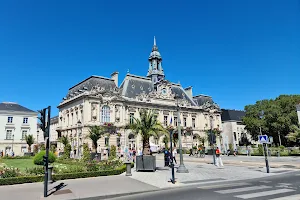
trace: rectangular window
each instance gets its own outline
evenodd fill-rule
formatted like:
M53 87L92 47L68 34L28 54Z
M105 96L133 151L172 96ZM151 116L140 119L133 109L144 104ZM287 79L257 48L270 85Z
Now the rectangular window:
M109 138L107 136L105 139L105 146L108 146L109 144Z
M195 128L196 127L195 122L195 118L192 118L192 127Z
M174 125L177 126L178 126L178 118L176 117L174 117Z
M27 130L23 130L22 133L22 140L24 140L26 135L27 135Z
M28 118L23 118L23 124L27 124L28 122Z
M184 127L188 126L187 125L187 118L184 117L183 119Z
M76 112L76 121L78 121L78 112Z
M13 123L13 117L8 117L7 123Z
M130 113L130 116L129 121L130 119L130 124L133 124L134 122L134 113Z
M168 116L164 116L164 125L167 126L168 126Z
M83 110L79 111L81 112L81 122L83 122Z
M74 120L73 113L71 113L71 125L75 124L74 123Z
M11 140L12 138L12 130L6 130L6 138L7 140Z
M67 116L67 126L69 126L69 113Z

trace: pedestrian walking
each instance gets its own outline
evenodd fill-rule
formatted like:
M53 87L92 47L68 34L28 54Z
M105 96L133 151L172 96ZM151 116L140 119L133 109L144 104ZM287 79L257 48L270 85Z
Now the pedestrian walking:
M173 160L175 163L176 165L177 163L176 158L177 150L175 147L172 153Z
M217 147L216 150L216 165L217 167L221 166L222 168L223 164L221 157L221 153L219 149L219 147Z

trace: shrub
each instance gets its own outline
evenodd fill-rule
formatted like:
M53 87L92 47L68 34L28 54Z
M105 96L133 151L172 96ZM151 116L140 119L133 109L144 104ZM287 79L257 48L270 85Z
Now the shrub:
M70 144L66 144L64 148L64 153L62 157L65 158L70 158L71 149L72 149L71 145Z
M86 144L83 144L83 152L82 161L86 162L90 160L91 158L90 150L89 149L88 144L84 143Z
M282 151L281 153L280 151L280 156L289 156L289 152L287 151Z
M284 151L285 148L282 144L280 147L279 145L280 151Z
M265 154L264 153L263 147L260 143L260 145L258 145L258 153L261 155Z
M40 167L26 168L25 171L26 173L30 175L43 175L45 171L44 168L45 167L42 167L38 166Z
M34 145L33 148L33 153L36 154L38 153L38 145Z
M117 158L116 157L116 146L112 145L111 144L110 158L111 159Z
M56 151L56 146L55 145L51 145L50 150L51 152L55 153Z
M3 159L32 159L32 157L30 156L18 156L12 157L8 156L4 156Z
M43 161L43 157L46 153L46 151L40 151L39 153L35 155L34 160L34 164L39 165L43 165L44 163ZM57 157L53 154L54 153L49 151L49 155L48 159L49 163L51 163L55 162L56 158Z
M17 177L21 175L20 170L17 168L10 167L12 168L6 167L0 167L0 178L4 178Z
M80 165L76 165L68 166L60 164L57 164L52 167L54 167L53 170L55 174L73 173L84 172L86 171L84 166Z
M45 145L44 144L40 144L39 148L41 151L45 150Z

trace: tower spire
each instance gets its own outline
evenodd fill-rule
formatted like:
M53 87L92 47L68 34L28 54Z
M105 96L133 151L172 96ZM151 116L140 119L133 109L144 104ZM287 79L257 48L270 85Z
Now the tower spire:
M158 48L156 42L156 38L154 35L154 41L153 45L152 50L148 59L149 61L149 68L148 72L147 77L150 77L154 83L155 83L160 80L164 79L164 72L162 68L162 58L158 50Z

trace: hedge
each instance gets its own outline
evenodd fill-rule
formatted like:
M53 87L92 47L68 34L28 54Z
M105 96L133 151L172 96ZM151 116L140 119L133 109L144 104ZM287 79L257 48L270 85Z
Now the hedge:
M126 171L126 165L125 165L113 170L106 170L102 171L86 172L71 173L61 174L54 174L52 177L54 181L69 179L86 178L93 177L104 176L117 175L121 174ZM10 185L28 183L41 182L44 180L44 176L24 176L24 177L4 178L0 178L0 185ZM134 165L132 162L131 167L135 166Z
M18 156L12 157L8 156L4 156L4 157L1 158L4 159L31 159L34 157L30 156Z

